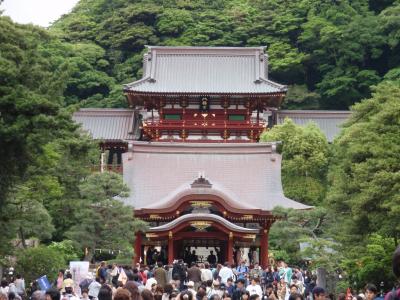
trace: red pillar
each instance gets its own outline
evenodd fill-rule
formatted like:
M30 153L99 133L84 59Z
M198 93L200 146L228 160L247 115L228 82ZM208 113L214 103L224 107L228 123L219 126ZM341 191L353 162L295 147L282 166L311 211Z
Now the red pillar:
M226 260L231 264L235 263L234 262L233 255L233 234L231 231L229 234L228 240L227 251L227 255Z
M264 268L268 266L269 265L268 254L268 240L269 228L262 230L260 241L260 260L262 268Z
M174 259L174 253L173 236L171 231L169 232L168 241L168 264L172 264Z
M135 266L138 263L140 263L141 252L142 240L142 234L141 232L137 232L136 235L134 249L134 258L133 262Z

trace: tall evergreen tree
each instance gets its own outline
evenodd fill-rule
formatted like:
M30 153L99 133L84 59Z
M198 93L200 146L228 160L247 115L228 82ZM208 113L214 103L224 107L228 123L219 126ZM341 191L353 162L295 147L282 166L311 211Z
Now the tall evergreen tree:
M119 174L106 172L104 173L95 173L89 176L80 186L80 192L84 201L79 208L78 221L72 225L66 233L67 237L79 244L81 248L86 250L85 260L90 260L92 257L96 248L105 249L123 249L131 247L135 230L145 230L145 222L133 218L133 208L124 205L121 200L129 195L129 188L123 183L122 178Z
M333 163L329 173L329 181L331 186L328 196L329 203L340 219L343 226L342 230L338 231L338 237L353 245L357 242L362 242L365 236L374 233L394 238L397 244L400 234L400 224L398 216L400 211L400 141L399 137L400 127L400 87L398 83L388 82L376 86L372 97L361 102L353 107L353 113L340 136L335 142Z

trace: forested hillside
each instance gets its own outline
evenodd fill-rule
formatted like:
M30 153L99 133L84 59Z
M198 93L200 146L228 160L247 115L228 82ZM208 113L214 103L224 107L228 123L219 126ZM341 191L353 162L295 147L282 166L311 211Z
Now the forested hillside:
M244 46L267 46L270 59L270 78L290 86L285 108L303 108L346 109L352 104L370 95L370 87L387 78L400 77L400 2L392 0L307 0L296 1L276 0L87 0L81 0L72 13L64 16L51 27L50 31L58 35L76 53L70 64L71 73L65 93L67 104L82 102L84 106L105 106L120 107L126 104L121 92L121 84L141 77L142 55L146 45Z
M146 45L248 46L268 46L270 78L290 86L283 106L290 109L347 109L355 103L352 116L333 144L329 144L319 129L311 124L302 128L289 120L263 134L262 141L282 141L281 149L283 158L282 175L285 195L293 199L317 207L309 211L273 211L283 217L270 232L270 247L292 263L298 263L302 257L314 257L313 267L324 266L332 271L344 270L344 284L360 287L365 282L390 282L394 280L389 269L391 253L400 239L399 205L400 147L399 141L400 121L400 0L128 0L81 0L71 13L64 16L47 30L36 26L16 24L0 14L0 157L0 265L4 263L3 256L16 253L13 241L17 237L25 248L25 240L36 238L49 248L64 248L72 243L78 249L77 256L89 259L96 248L109 248L115 243L130 256L133 229L145 226L135 221L130 211L113 198L126 196L127 191L120 176L108 173L91 174L91 167L98 164L98 144L81 133L71 119L71 112L81 107L126 107L122 84L141 78L142 57ZM311 245L309 252L300 253L299 242L306 241ZM48 261L41 251L54 251L45 247L37 250L47 267ZM31 252L20 251L25 254L29 265L33 262Z

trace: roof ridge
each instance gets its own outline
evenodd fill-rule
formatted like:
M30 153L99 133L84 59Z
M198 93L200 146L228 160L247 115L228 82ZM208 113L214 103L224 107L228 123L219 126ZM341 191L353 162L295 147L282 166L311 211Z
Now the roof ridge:
M316 114L320 113L325 114L350 114L353 112L350 110L291 110L288 109L284 110L279 110L278 113L289 113L308 114Z
M147 45L146 46L149 50L154 49L163 49L167 50L171 49L176 50L180 49L181 50L232 50L261 50L266 51L264 50L268 47L266 46L244 47L239 47L231 46L233 47L225 46L215 46L217 47L211 46L161 46L153 45L155 46Z
M112 111L133 111L133 109L129 108L80 108L79 110L74 113L78 112L93 111L105 112Z

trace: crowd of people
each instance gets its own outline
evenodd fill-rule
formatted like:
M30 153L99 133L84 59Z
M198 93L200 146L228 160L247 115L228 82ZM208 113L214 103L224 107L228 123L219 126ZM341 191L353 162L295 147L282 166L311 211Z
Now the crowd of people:
M32 291L30 295L26 295L24 279L19 276L9 282L1 281L0 300L153 300L307 300L374 300L378 294L377 288L372 284L367 284L364 293L353 296L340 294L335 298L327 293L323 288L316 285L316 277L308 272L296 267L289 267L283 260L275 267L269 267L262 269L257 263L250 268L245 261L241 261L239 265L200 263L192 262L189 267L183 260L177 260L171 265L165 265L160 261L152 266L137 265L136 267L112 265L107 265L104 261L99 265L94 274L90 274L79 282L74 282L73 277L70 272L61 270L50 288L45 291L40 290ZM389 298L385 300L397 300Z

